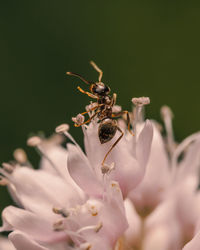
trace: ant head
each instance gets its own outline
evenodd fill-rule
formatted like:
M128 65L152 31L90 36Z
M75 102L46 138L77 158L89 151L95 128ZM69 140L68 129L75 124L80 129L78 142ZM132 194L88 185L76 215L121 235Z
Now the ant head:
M99 82L91 84L90 89L91 92L95 95L100 96L104 96L108 94L109 94L110 90L110 88L102 82Z
M103 96L107 95L110 91L110 88L102 82L101 81L94 83L91 82L86 80L81 76L78 74L70 72L66 72L67 75L71 75L75 76L79 78L84 82L89 85L90 85L90 90L94 95L99 96Z

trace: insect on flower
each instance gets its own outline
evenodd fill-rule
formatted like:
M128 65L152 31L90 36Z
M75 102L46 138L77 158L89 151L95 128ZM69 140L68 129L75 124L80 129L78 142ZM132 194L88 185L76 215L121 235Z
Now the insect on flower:
M98 117L99 121L98 135L101 145L111 140L115 135L118 129L121 134L108 151L103 159L102 164L104 167L104 163L107 157L112 150L122 138L124 134L118 125L116 120L112 119L126 114L127 118L128 129L131 134L134 135L130 128L130 119L128 111L122 111L117 113L113 113L113 106L115 105L117 96L115 92L111 97L109 94L111 90L110 90L109 86L105 85L101 80L103 75L103 71L92 61L90 63L93 67L99 74L98 82L93 82L85 80L81 75L74 73L70 72L66 72L67 75L75 76L79 78L84 82L90 86L90 92L84 91L81 87L77 87L79 91L85 94L94 99L98 100L93 104L94 106L88 111L81 113L82 116L94 110L94 114L86 121L78 124L73 124L77 127L89 123L93 118Z

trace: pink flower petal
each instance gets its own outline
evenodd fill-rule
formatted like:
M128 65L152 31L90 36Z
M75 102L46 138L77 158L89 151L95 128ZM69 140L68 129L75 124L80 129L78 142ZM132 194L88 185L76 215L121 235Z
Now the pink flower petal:
M31 239L25 234L19 231L15 231L10 234L9 233L9 238L13 244L15 246L16 250L48 250L48 248L42 246L37 243Z
M68 144L68 169L70 174L73 179L77 184L83 190L88 194L94 196L101 196L103 192L103 187L101 183L97 178L97 177L91 167L86 157L85 157L81 154L80 153L76 146L72 145L73 144Z
M165 149L163 140L159 131L154 124L153 129L153 137L151 150L149 159L144 177L137 187L129 193L129 198L133 201L135 206L136 206L137 210L141 210L145 208L149 209L150 211L153 210L156 205L163 199L164 191L168 188L170 181L171 177L170 172L169 161L168 163L167 153Z
M182 250L199 250L200 248L200 232L198 232L191 241L190 241L186 244Z
M151 147L153 136L153 127L150 121L148 119L145 123L144 127L139 135L139 137L137 141L136 148L136 156L143 171L145 171L145 169L147 162L148 162L151 149Z
M54 219L55 217L53 213L52 214L52 209L54 206L59 207L73 206L77 204L82 202L78 192L65 180L61 178L54 174L54 175L43 170L34 170L26 167L22 167L15 170L12 177L18 196L21 202L25 208L38 214Z
M126 213L127 220L129 225L128 229L126 230L124 236L128 245L135 246L137 246L139 242L140 238L141 228L141 219L137 212L136 211L132 202L127 198L124 202Z
M9 206L3 210L2 217L3 221L3 225L0 229L0 232L5 231L10 231L11 228L19 230L27 234L33 239L40 241L47 242L53 242L57 240L65 238L67 236L62 232L54 232L52 222L36 215L31 212L26 211L28 210L21 209L11 206Z
M0 250L15 250L15 248L11 242L10 242L8 238L0 236Z

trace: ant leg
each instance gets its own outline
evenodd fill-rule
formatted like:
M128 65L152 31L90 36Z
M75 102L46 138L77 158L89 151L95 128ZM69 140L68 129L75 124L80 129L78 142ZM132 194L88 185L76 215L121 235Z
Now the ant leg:
M93 67L99 74L99 81L100 83L103 75L103 71L92 61L90 61L90 63Z
M89 113L89 112L94 110L98 108L100 105L98 105L92 108L87 111L81 113L81 115L83 115Z
M88 110L90 111L86 111L80 114L83 115L89 113L89 112L94 110L100 107L106 105L104 104L98 104L97 102L97 106L96 106L92 108Z
M79 127L90 122L100 111L98 111L93 115L86 121L80 124L76 124L75 122L74 126L76 127Z
M127 116L127 121L128 129L130 133L130 134L134 136L134 134L131 130L130 125L130 119L129 112L127 111L124 111L120 112L116 114L112 114L113 119L115 117L123 116L121 115L126 114Z
M117 126L117 131L118 129L121 133L120 137L119 137L111 147L107 153L106 154L102 162L103 167L104 165L104 163L107 157L112 150L117 144L121 139L122 138L124 134L122 130L118 127Z
M89 92L85 91L80 87L78 86L77 88L80 92L85 94L92 98L98 99L96 96Z

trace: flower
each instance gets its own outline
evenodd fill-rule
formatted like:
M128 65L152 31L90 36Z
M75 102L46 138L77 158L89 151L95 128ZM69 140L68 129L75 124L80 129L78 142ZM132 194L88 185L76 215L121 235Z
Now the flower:
M175 143L172 126L172 111L166 106L162 108L162 115L166 130L166 137L161 136L161 126L157 122L148 120L144 121L143 114L144 105L149 104L149 98L132 98L135 107L132 114L130 114L134 136L129 133L126 127L125 117L117 121L124 135L117 145L109 153L103 165L102 161L121 134L117 133L113 139L104 144L100 143L98 136L98 118L92 119L89 125L82 125L84 137L85 154L68 131L70 127L66 124L62 124L55 129L58 134L47 139L37 136L28 139L28 145L33 146L41 156L40 169L34 169L24 151L19 149L14 152L15 162L2 164L0 185L6 185L17 206L7 206L2 213L3 224L0 231L11 231L8 237L16 250L103 250L129 250L198 250L200 243L200 194L197 188L199 183L198 173L199 169L200 133L195 133L184 140L179 144ZM83 123L84 117L80 114L72 119L78 127ZM66 149L61 146L64 136L71 140ZM86 107L90 117L94 115L92 104ZM121 110L120 106L114 106L113 112Z

